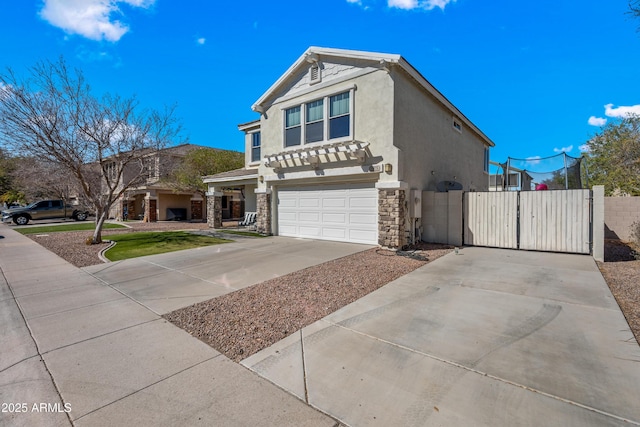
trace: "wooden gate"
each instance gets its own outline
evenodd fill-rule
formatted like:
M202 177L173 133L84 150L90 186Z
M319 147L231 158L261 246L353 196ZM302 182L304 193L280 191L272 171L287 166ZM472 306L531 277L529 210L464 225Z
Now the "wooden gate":
M504 248L589 254L591 250L591 190L557 190L552 191L486 192L469 192L464 194L464 245L487 246Z

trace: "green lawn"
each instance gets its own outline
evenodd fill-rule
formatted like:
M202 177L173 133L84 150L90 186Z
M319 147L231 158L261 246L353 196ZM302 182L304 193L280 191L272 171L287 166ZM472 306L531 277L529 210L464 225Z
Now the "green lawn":
M267 237L266 235L260 234L256 232L249 231L235 230L228 230L224 229L219 231L224 234L230 234L246 236L251 237Z
M116 241L116 245L108 250L104 254L109 260L114 261L181 250L231 242L231 240L222 239L209 236L198 235L186 232L178 231L174 232L139 232L126 234L103 236L104 239Z
M40 234L73 231L91 231L95 229L95 223L74 223L62 225L49 226L29 227L24 228L18 227L14 227L13 229L18 232L25 235L28 234ZM127 228L121 225L108 223L103 225L103 229L116 229Z

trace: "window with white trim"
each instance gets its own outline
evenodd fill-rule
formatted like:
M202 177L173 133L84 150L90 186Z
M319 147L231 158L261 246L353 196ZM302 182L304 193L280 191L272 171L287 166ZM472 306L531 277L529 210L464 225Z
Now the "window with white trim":
M251 148L251 161L254 162L260 161L261 155L261 133L259 132L255 132L251 134L252 145Z
M350 132L350 92L346 92L330 97L330 109L329 132L329 138L332 139L348 136Z
M324 140L324 100L320 99L306 104L305 125L305 143L317 142Z
M290 108L285 111L285 147L300 145L301 141L301 122L300 118L301 114L301 106L295 106L297 107Z
M352 133L352 100L351 90L334 95L331 95L289 108L284 111L284 146L288 147L349 137Z

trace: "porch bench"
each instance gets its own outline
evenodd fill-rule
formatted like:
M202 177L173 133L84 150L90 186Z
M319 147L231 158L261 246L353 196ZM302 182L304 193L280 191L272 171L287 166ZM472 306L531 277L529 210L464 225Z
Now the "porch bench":
M257 214L256 212L246 212L245 215L244 219L237 224L240 226L250 227L255 226Z

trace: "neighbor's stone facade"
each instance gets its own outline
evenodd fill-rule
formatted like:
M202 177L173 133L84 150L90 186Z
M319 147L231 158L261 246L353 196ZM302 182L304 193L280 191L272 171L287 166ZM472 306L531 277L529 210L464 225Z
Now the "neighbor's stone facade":
M202 213L202 201L198 200L191 200L191 219L194 220L202 220L203 218Z
M158 218L157 217L157 200L155 199L149 199L147 203L145 203L145 218L146 218L148 222L157 222Z
M270 235L272 234L271 225L271 194L265 193L256 193L257 199L257 206L256 227L256 231L261 234Z
M402 189L380 189L378 192L378 242L382 247L396 249L400 249L406 245L405 218L406 202L405 204L406 195L406 191Z
M222 196L207 196L207 223L209 227L214 228L222 228Z

